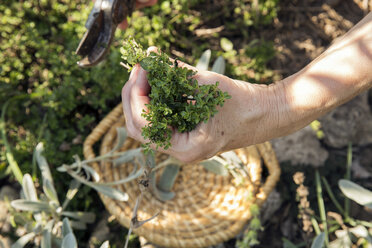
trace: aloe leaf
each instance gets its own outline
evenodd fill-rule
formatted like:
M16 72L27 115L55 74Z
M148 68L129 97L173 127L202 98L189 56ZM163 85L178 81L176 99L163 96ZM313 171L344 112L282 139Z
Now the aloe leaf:
M30 233L29 233L23 236L16 241L11 247L12 248L22 248L35 237L36 234L32 232Z
M23 178L22 185L23 192L26 200L37 201L38 199L35 187L31 177L29 174L25 174Z
M372 192L366 189L351 181L345 179L341 179L338 183L340 188L344 195L361 205L365 206L371 209L372 209Z
M73 233L72 229L69 222L68 218L65 217L63 220L62 225L62 234L64 238L67 234L72 233Z
M141 151L142 149L140 148L136 148L138 149L129 150L124 153L124 154L117 158L113 160L114 167L122 164L127 163L134 160L134 158L140 155L142 156Z
M59 206L60 204L58 198L58 196L56 191L54 187L48 179L45 179L43 182L43 190L45 194L48 198L50 200L56 202Z
M207 170L218 175L225 176L229 175L228 174L228 171L225 166L225 165L213 158L200 162L201 165Z
M77 248L78 246L77 247L77 242L75 237L73 233L69 233L63 238L61 248Z
M196 66L197 69L200 70L208 70L208 67L211 56L211 50L209 49L205 51L204 51L199 60Z
M174 164L170 164L166 166L163 172L157 185L158 189L165 192L170 192L172 189L177 177L178 173L179 173L180 165Z
M42 154L42 153L44 150L43 143L38 143L37 147L36 145L35 154L36 158L39 168L40 169L42 174L42 178L45 179L49 180L52 185L54 185L54 183L50 170L49 166L46 159L45 158Z
M315 237L315 238L311 246L311 248L322 248L324 246L325 242L325 233L323 232L321 233Z
M214 63L212 67L212 71L223 75L225 72L226 64L224 58L221 56L219 56Z
M39 212L46 211L44 212L49 212L51 209L48 203L37 201L33 201L21 199L17 199L12 201L11 204L12 207L17 209L19 210L26 211Z
M81 212L79 211L77 212L63 211L61 214L64 216L76 219L83 222L88 223L93 223L95 221L96 215L94 213L90 212Z
M105 241L100 247L101 248L109 248L110 246L109 245L109 241Z

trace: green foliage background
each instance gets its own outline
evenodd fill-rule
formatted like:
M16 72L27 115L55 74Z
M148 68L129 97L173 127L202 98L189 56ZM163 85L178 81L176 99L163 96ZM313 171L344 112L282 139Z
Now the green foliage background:
M32 173L36 176L35 164L32 159L32 152L38 142L44 141L46 150L45 154L52 168L71 161L74 154L82 155L82 144L76 140L80 135L82 142L93 128L121 99L121 89L128 77L126 70L120 66L120 55L119 48L125 37L132 36L145 47L155 45L170 55L191 64L195 64L203 51L210 48L213 52L212 57L224 56L227 61L227 75L239 79L259 83L270 83L275 75L265 65L275 54L272 43L262 39L258 31L271 23L277 12L278 0L238 0L226 1L188 0L160 1L155 6L135 12L129 20L129 27L125 32L118 29L110 54L104 62L94 68L82 69L75 64L80 59L74 52L85 30L84 24L92 6L92 1L74 0L1 0L0 7L0 107L9 100L11 101L5 116L7 137L12 148L13 153L23 173ZM3 143L0 139L0 175L4 176L9 173ZM66 182L56 180L57 189L66 187ZM207 35L204 31L212 28L221 28L219 32L214 31ZM86 190L81 197L89 199L88 194L92 191ZM85 200L84 208L88 208L91 200ZM63 177L53 170L57 178Z

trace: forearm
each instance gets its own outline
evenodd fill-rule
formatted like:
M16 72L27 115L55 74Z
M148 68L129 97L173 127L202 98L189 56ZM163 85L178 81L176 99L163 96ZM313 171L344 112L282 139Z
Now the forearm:
M277 84L277 102L280 106L278 116L278 130L279 136L285 135L306 126L310 122L336 107L349 100L372 86L372 12L344 36L334 44L315 60L299 72L285 79Z

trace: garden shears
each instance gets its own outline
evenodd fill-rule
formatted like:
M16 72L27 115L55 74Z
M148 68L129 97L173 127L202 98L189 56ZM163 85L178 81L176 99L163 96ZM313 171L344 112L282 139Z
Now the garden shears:
M96 0L92 10L89 15L85 26L87 29L76 50L76 54L83 56L81 60L76 63L81 67L89 67L97 64L102 61L109 50L112 41L117 27L126 17L131 15L135 7L135 0Z

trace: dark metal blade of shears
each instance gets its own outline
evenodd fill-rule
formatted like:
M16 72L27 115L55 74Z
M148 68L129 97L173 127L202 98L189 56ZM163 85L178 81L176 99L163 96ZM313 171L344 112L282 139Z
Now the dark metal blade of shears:
M96 1L85 25L87 30L79 44L79 45L75 53L84 57L77 63L81 67L89 67L97 64L104 59L105 56L108 52L115 33L115 31L119 23L123 21L129 15L133 12L134 6L134 0L96 0Z

